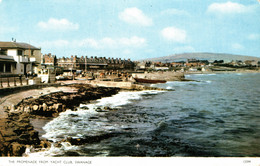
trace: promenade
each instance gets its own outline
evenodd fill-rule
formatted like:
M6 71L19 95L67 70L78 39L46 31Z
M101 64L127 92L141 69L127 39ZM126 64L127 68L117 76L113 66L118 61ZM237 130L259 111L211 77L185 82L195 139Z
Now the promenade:
M6 118L7 114L4 110L5 110L4 107L12 107L12 105L16 105L17 104L25 98L34 97L32 98L37 98L44 95L51 93L59 92L63 91L64 92L71 92L76 91L76 88L64 86L62 86L59 84L49 84L51 85L45 84L45 87L44 84L41 88L40 86L36 87L35 85L25 85L19 86L13 87L15 86L2 88L1 87L0 91L7 91L5 92L12 91L16 91L15 89L20 89L15 92L14 92L10 94L6 94L6 95L2 93L0 95L0 117L2 118ZM34 89L29 89L31 88L36 88Z

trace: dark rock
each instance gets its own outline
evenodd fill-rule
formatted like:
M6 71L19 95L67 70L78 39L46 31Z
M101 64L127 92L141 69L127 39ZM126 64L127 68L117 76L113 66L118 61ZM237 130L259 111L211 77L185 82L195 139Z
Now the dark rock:
M50 148L51 146L51 141L50 143L47 139L43 139L40 143L40 147L45 148Z
M26 146L18 143L16 142L15 142L11 144L9 148L11 149L11 155L14 156L22 156L22 155L25 151L26 150Z

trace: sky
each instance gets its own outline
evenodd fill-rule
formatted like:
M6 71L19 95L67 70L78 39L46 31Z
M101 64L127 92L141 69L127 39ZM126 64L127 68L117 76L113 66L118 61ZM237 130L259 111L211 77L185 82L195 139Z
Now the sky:
M24 42L40 48L43 54L50 53L59 57L70 57L71 55L84 56L110 57L135 60L157 57L168 56L174 54L196 52L227 53L260 57L260 0L164 0L160 1L156 0L21 0L0 0L0 41L11 41L13 37L18 42Z

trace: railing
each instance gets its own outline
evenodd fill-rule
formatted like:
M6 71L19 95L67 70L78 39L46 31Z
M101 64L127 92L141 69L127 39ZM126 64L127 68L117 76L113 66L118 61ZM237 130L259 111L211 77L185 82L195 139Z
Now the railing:
M36 58L35 57L31 57L30 60L30 62L36 62Z
M16 87L17 86L29 85L29 80L26 78L22 76L0 76L0 88Z
M25 63L29 62L30 61L28 57L22 57L21 55L20 60L20 62Z

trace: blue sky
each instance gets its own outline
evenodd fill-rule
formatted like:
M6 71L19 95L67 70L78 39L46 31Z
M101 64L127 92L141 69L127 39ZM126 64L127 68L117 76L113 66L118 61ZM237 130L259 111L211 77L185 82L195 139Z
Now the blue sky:
M72 55L85 56L111 57L135 60L147 58L166 56L173 54L189 52L202 52L227 53L254 56L260 57L260 2L257 0L165 0L161 1L155 0L48 0L0 0L0 41L10 41L14 38L19 42L25 42L42 48L42 54L51 53L59 57Z

